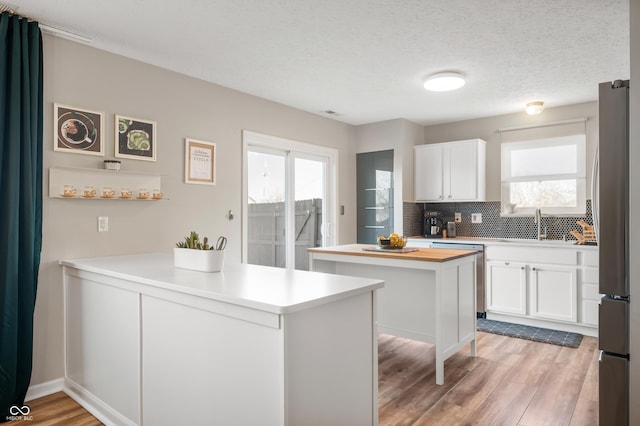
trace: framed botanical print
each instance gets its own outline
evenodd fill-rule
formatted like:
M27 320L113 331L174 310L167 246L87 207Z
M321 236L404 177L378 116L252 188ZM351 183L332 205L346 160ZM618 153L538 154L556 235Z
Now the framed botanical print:
M103 156L104 154L104 144L103 140L104 130L104 113L66 105L54 103L54 151Z
M216 145L215 143L186 138L185 143L185 182L195 184L216 185L216 169L215 165L216 157Z
M156 122L137 118L127 117L115 114L115 156L125 158L148 161L156 161Z

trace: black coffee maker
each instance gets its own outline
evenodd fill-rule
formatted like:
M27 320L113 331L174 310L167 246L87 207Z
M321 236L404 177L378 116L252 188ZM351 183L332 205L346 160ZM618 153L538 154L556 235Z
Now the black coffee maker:
M443 234L444 226L445 226L443 221L441 218L441 213L434 211L424 211L423 230L423 236L426 238L442 238Z

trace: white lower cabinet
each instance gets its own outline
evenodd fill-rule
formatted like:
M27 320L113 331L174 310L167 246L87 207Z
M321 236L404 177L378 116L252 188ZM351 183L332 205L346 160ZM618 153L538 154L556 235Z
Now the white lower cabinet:
M522 263L506 261L487 261L487 310L506 314L527 315L527 291L526 264Z
M531 265L529 273L530 283L530 316L538 318L571 322L577 322L577 292L576 267L549 266L547 265Z
M598 311L598 287L597 250L586 250L568 246L555 249L525 246L486 245L487 266L486 279L487 305L488 318L569 331L574 331L593 336L597 335Z

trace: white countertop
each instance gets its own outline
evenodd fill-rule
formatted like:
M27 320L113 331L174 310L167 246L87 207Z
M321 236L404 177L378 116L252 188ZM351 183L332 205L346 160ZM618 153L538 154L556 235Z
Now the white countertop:
M574 240L565 241L563 240L545 240L529 239L507 238L495 238L469 237L463 236L452 238L427 238L418 236L408 237L408 241L417 241L440 242L459 244L469 243L473 244L496 245L524 245L532 247L544 247L567 248L591 250L597 250L599 246L593 245L580 245Z
M158 287L183 293L278 314L287 314L383 287L384 283L380 280L351 277L254 265L226 263L222 272L206 273L177 268L173 267L173 256L169 254L140 254L134 255L115 256L79 259L60 260L61 265L146 285Z

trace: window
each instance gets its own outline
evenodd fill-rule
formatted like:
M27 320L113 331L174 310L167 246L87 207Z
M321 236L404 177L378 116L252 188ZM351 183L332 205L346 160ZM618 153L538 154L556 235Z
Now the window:
M540 208L545 214L564 215L582 215L586 213L585 151L586 139L584 134L518 142L503 143L501 147L501 166L502 183L501 196L504 213L533 214L536 208Z

